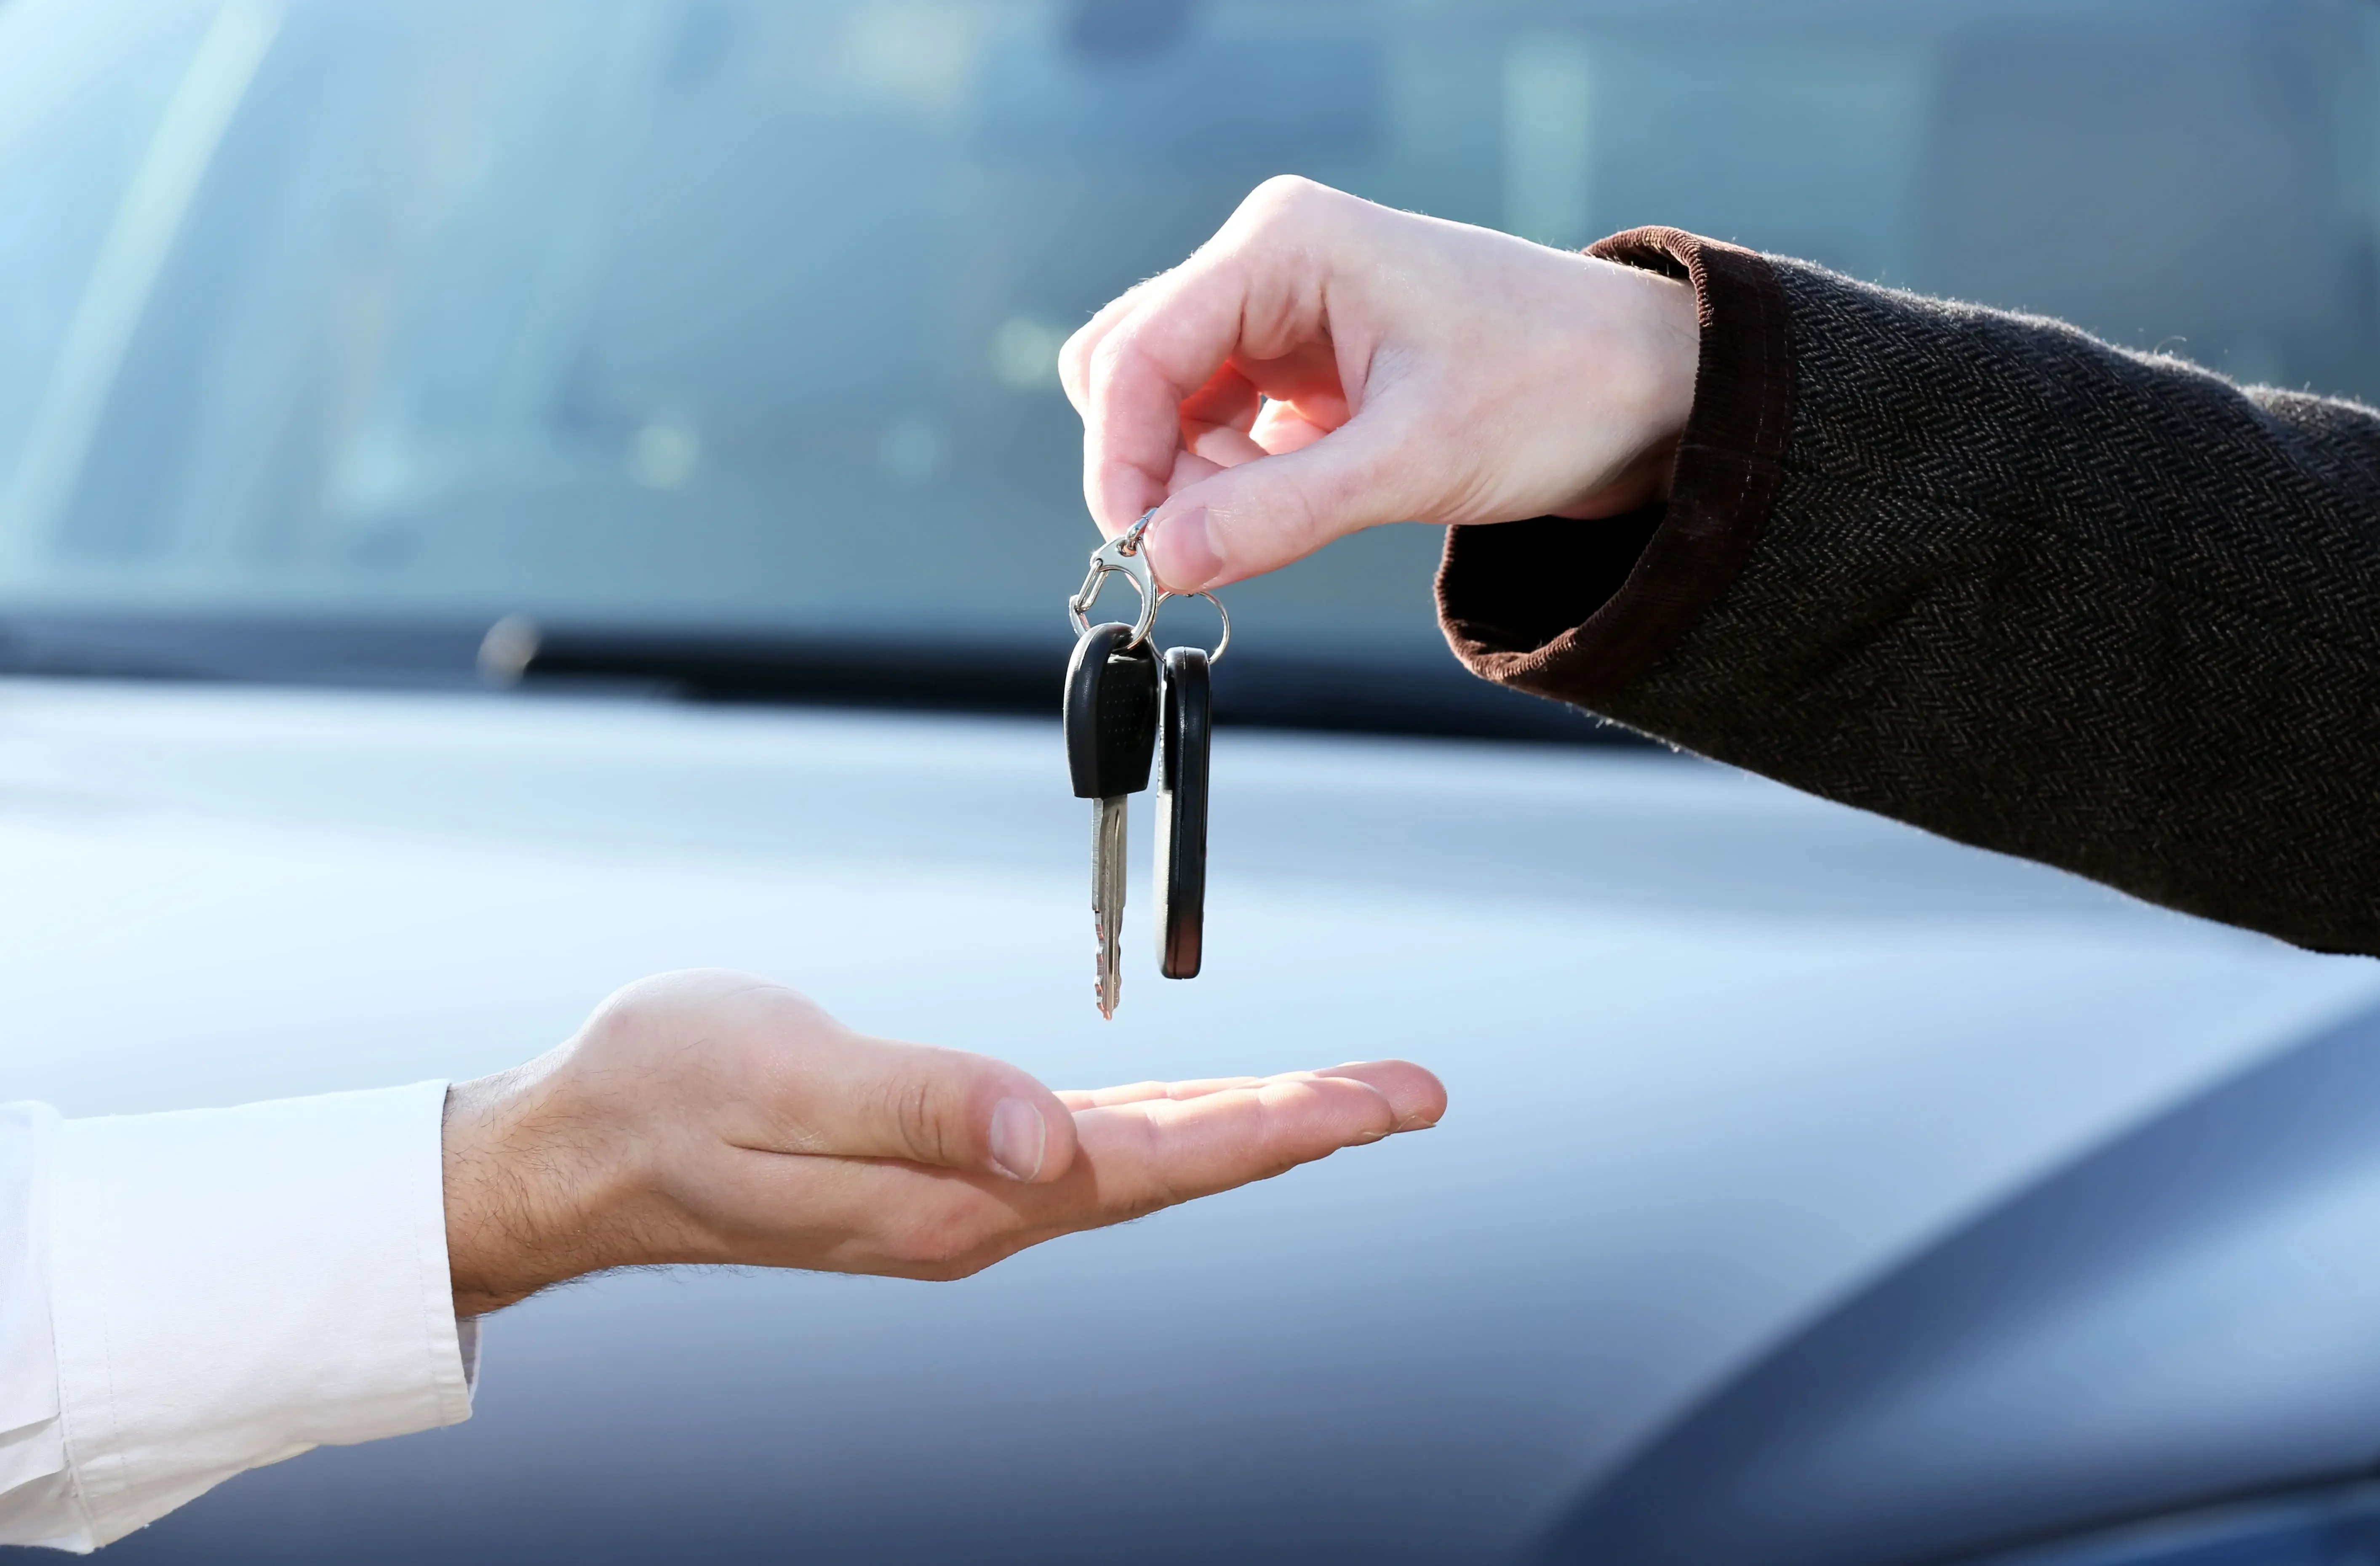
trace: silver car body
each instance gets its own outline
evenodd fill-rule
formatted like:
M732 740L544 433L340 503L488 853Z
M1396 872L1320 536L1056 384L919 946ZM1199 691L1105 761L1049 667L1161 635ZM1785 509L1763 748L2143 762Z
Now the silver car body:
M2371 965L2292 952L1678 758L1556 748L1224 733L1218 741L1208 971L1169 984L1135 940L1119 1020L1103 1026L1089 1002L1085 814L1047 723L542 699L25 682L0 688L0 963L11 1010L8 1090L94 1115L484 1073L554 1042L611 987L655 968L735 964L797 984L860 1027L1001 1053L1062 1085L1248 1072L1402 1054L1439 1070L1454 1104L1443 1126L1119 1231L1051 1244L957 1285L773 1275L622 1275L556 1293L493 1321L476 1419L457 1431L310 1457L233 1486L121 1548L137 1559L701 1558L899 1560L1488 1559L1530 1546L1699 1405L2053 1174L2380 1002ZM2122 1509L2329 1475L2380 1444L2380 1267L2314 1206L2239 1216L2188 1255L2115 1342L2088 1316L2047 1321L1965 1368L2001 1410L1948 1444L1923 1425L1832 1468L1835 1560L1898 1558L1858 1543L1912 1486L1967 1492L1966 1544L2097 1521L2110 1511L2073 1466L2149 1450L2164 1461ZM1788 1559L1804 1473L1770 1507L1742 1559ZM2371 1232L2380 1140L2332 1197ZM1713 1491L1647 1536L1709 1514Z

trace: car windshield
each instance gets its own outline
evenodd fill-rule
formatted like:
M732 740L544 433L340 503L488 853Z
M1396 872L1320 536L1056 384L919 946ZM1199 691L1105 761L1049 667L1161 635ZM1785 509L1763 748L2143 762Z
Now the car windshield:
M2242 379L2377 394L2375 7L2348 0L0 0L0 615L482 626L504 615L603 633L731 635L934 652L1058 649L1094 532L1081 503L1079 428L1056 382L1057 347L1101 302L1191 251L1263 176L1290 170L1385 201L1572 247L1621 226L1658 222L1813 259L1863 278L2063 316L2126 345L2180 352ZM1434 535L1386 528L1229 595L1238 642L1258 667L1443 668L1429 596Z

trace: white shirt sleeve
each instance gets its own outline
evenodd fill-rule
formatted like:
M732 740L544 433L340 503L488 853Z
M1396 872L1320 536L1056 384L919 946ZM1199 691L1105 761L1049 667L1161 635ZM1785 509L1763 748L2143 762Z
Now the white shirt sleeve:
M445 1245L441 1139L445 1083L213 1110L66 1122L42 1104L0 1105L0 1541L89 1550L125 1536L237 1474L329 1443L352 1443L456 1423L468 1416L476 1364L476 1324L455 1321Z

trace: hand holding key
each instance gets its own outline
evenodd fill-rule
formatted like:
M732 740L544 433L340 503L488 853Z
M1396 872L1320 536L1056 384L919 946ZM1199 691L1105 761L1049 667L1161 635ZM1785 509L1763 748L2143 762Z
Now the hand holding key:
M1695 298L1685 284L1468 226L1388 210L1302 179L1267 181L1190 261L1117 298L1069 341L1060 358L1062 384L1086 424L1085 492L1092 515L1111 536L1156 506L1148 541L1159 579L1177 591L1222 586L1285 564L1353 530L1387 522L1493 523L1551 514L1587 519L1619 515L1666 493L1671 455L1691 407L1699 348Z

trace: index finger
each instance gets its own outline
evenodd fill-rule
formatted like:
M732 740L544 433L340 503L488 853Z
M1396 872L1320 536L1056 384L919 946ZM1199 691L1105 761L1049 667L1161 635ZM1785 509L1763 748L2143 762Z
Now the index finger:
M1079 407L1085 421L1084 497L1095 519L1111 534L1165 499L1182 442L1181 406L1212 379L1240 347L1247 295L1245 273L1235 260L1202 254L1137 290L1081 355ZM1086 335L1102 325L1097 319Z

